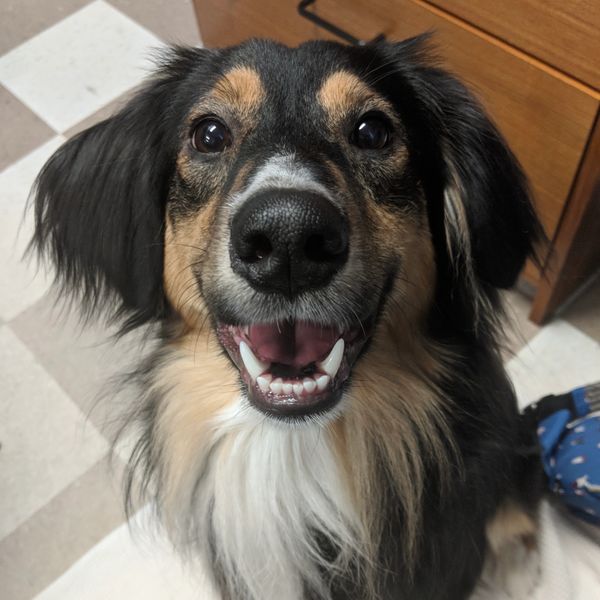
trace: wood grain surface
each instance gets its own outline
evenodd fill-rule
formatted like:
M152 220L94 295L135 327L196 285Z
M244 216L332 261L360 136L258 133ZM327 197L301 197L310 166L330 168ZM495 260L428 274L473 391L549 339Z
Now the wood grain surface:
M454 14L536 57L579 80L595 88L600 90L600 2L596 0L428 0L429 2Z

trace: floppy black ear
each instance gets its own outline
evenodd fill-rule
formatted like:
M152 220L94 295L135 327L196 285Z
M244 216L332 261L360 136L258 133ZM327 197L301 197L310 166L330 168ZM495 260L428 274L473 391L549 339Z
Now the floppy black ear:
M502 136L480 105L460 82L441 71L430 71L428 84L437 91L436 103L440 113L441 153L445 168L444 204L446 236L453 253L460 252L478 279L499 288L507 288L513 285L527 258L534 254L534 244L542 233L532 204L527 180L518 162Z
M81 133L66 143L50 158L37 178L35 190L35 234L31 244L55 264L58 280L63 288L81 297L88 309L103 308L108 304L122 317L128 317L126 328L136 326L160 315L163 308L162 274L163 250L162 234L164 209L176 152L179 122L173 118L178 87L199 57L197 49L176 49L166 59L161 70L118 114Z
M513 285L527 257L534 255L534 244L543 234L533 207L526 178L518 162L498 130L480 104L460 81L448 73L431 65L426 46L427 36L395 45L396 62L414 96L415 108L419 113L419 118L428 131L427 141L429 148L424 148L421 157L434 155L443 176L442 188L445 236L451 260L480 282L499 288L506 288ZM432 162L422 165L424 179L431 176Z

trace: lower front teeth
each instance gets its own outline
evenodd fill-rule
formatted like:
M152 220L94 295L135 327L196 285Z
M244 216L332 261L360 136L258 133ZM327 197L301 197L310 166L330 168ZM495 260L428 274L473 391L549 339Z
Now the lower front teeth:
M284 394L289 395L293 392L297 397L303 394L312 394L316 390L320 392L325 390L332 379L327 375L323 374L316 375L315 378L308 377L304 378L301 382L296 380L293 382L287 381L283 381L281 377L271 380L271 375L267 374L258 377L256 381L261 391L265 393L270 390L273 394L277 395Z
M270 385L270 389L273 393L277 395L281 393L283 385L282 380L281 378L276 378Z

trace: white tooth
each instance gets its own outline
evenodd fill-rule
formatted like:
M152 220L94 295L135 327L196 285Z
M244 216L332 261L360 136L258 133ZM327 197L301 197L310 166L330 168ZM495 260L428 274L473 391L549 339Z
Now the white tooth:
M293 390L293 384L286 382L287 383L283 383L282 389L284 394L291 394Z
M303 381L303 386L307 393L312 393L316 389L317 385L315 380L311 378L305 378Z
M277 378L272 382L270 384L270 389L273 393L277 395L281 393L282 389L282 380L281 378Z
M328 374L332 379L336 375L341 364L343 356L345 344L343 338L340 338L333 347L329 354L321 363L317 363L317 366Z
M241 357L246 368L252 379L254 380L266 370L270 364L264 363L256 358L249 346L242 340L239 345Z
M272 374L266 374L259 376L256 380L258 385L262 392L267 392L270 388L269 384L270 384L272 378Z
M319 391L323 391L328 385L331 378L327 375L321 375L316 378L316 385Z
M294 393L298 396L301 395L304 389L303 384L301 383L296 383L294 384L293 385L293 389Z

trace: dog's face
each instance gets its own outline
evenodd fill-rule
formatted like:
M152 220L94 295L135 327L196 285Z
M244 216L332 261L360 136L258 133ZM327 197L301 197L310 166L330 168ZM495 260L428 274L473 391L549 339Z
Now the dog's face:
M481 482L480 468L508 439L511 394L501 371L494 334L499 287L511 286L531 248L538 226L519 166L483 110L457 80L429 64L418 39L402 43L360 47L313 41L294 49L259 40L225 50L174 49L155 76L119 113L67 142L47 163L37 181L35 246L53 259L62 285L80 295L89 309L114 307L128 329L156 319L163 323L157 349L137 372L143 388L131 419L142 428L130 460L130 484L151 491L175 544L206 557L230 598L450 597L458 564L465 564L471 582L481 560L486 504L473 490L492 497L497 489ZM445 532L438 496L449 488L462 490L452 507L470 499L462 519L444 521ZM474 451L475 479L462 479L459 452L468 447ZM420 556L426 558L418 585L434 591L407 593ZM445 544L445 564L438 565L440 543Z
M152 318L178 318L189 330L210 326L239 372L242 389L256 408L278 418L296 418L331 410L351 383L353 366L367 350L373 334L409 340L428 329L433 308L458 297L476 313L478 303L496 286L511 285L530 248L535 222L519 170L495 129L458 82L423 63L417 43L354 49L330 43L309 43L293 49L270 43L256 42L223 51L177 50L157 77L121 113L72 140L48 163L38 183L36 242L51 251L64 283L80 288L93 305L116 292L134 325Z
M423 191L410 167L405 126L393 104L335 52L330 56L313 48L297 51L276 47L254 55L238 54L195 101L185 118L166 210L164 286L171 305L193 327L209 315L222 344L237 367L251 401L257 408L280 418L322 413L337 404L354 364L371 335L388 292L387 303L401 303L407 323L416 322L428 307L435 281L432 246ZM287 67L300 59L301 71Z

